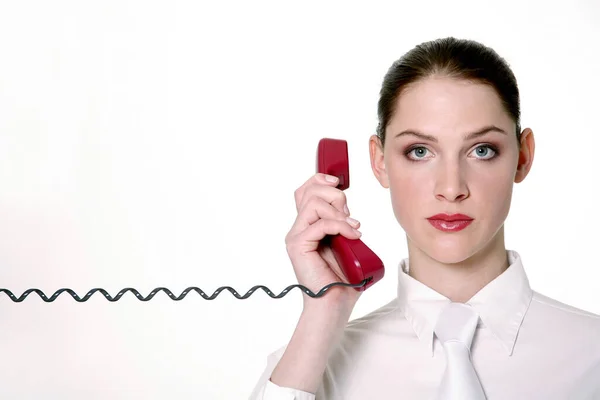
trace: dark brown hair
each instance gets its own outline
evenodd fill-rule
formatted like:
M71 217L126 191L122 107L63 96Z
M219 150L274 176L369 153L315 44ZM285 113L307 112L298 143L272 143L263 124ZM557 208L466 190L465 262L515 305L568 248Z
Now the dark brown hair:
M384 78L380 92L380 97L378 103L378 113L379 123L377 127L377 135L381 141L382 147L385 143L385 130L394 114L397 99L409 85L433 75L440 75L460 79L464 79L489 85L493 87L499 96L505 110L511 117L516 124L516 135L517 141L520 147L520 108L519 91L515 77L507 62L492 49L476 41L449 37L419 44L392 64Z

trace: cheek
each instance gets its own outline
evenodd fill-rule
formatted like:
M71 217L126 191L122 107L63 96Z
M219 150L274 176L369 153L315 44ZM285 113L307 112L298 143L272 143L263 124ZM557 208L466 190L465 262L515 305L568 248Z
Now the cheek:
M489 220L493 224L506 218L510 208L515 170L513 157L507 157L499 163L487 166L475 165L463 171L465 180L470 191L470 199L467 200L466 205L483 220ZM388 174L391 200L395 217L403 227L408 227L420 218L425 218L434 198L436 172L430 168L413 168L393 160L388 167Z
M491 218L503 220L507 217L510 208L513 186L513 176L507 173L501 174L496 173L493 177L481 180L480 183L477 197L481 198L481 204L485 204L492 209L488 211Z
M427 186L423 178L415 173L407 173L403 174L395 174L390 177L390 192L394 213L400 224L404 226L417 216L423 211L422 208L427 195Z

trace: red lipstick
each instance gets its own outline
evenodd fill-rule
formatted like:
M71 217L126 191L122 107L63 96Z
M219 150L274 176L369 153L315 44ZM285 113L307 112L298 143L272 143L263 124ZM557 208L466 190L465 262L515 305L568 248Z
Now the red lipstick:
M472 222L473 218L463 214L450 214L452 215L441 213L443 214L437 214L426 219L435 227L435 228L444 232L454 232L459 231L467 227Z

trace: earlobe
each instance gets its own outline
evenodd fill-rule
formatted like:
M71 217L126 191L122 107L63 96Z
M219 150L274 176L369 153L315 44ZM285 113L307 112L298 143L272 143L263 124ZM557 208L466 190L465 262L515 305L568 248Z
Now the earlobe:
M380 140L377 135L372 135L369 140L369 148L371 163L371 167L374 174L376 178L379 182L384 188L389 188L389 181L387 173L385 167L384 159L384 155Z

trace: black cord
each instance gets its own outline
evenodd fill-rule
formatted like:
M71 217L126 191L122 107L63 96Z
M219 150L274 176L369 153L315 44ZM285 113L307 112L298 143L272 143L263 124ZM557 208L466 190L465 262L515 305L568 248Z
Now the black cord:
M35 292L46 302L53 302L61 293L66 292L70 294L77 302L86 302L96 292L100 292L105 296L108 301L113 302L118 301L127 291L131 291L141 301L149 301L161 290L165 292L172 300L178 301L184 299L188 292L193 290L200 294L206 300L214 300L223 290L227 290L231 293L238 299L246 299L252 295L257 289L261 289L271 297L277 299L284 297L290 291L295 287L299 288L312 298L317 298L323 296L331 286L343 286L357 288L365 285L373 278L368 278L357 284L351 284L340 282L335 282L325 286L315 294L309 289L302 285L297 284L288 286L278 295L274 295L271 290L262 285L258 285L251 288L245 295L241 296L232 288L228 286L219 287L211 296L207 296L200 288L194 287L189 287L183 291L181 295L177 297L168 289L163 287L155 288L145 299L135 288L126 288L121 290L114 298L105 290L101 288L96 288L92 289L82 298L78 296L76 292L67 288L59 289L49 298L45 295L43 291L34 288L26 290L18 299L10 290L6 289L0 288L0 293L5 293L10 297L13 302L22 302L30 293Z

